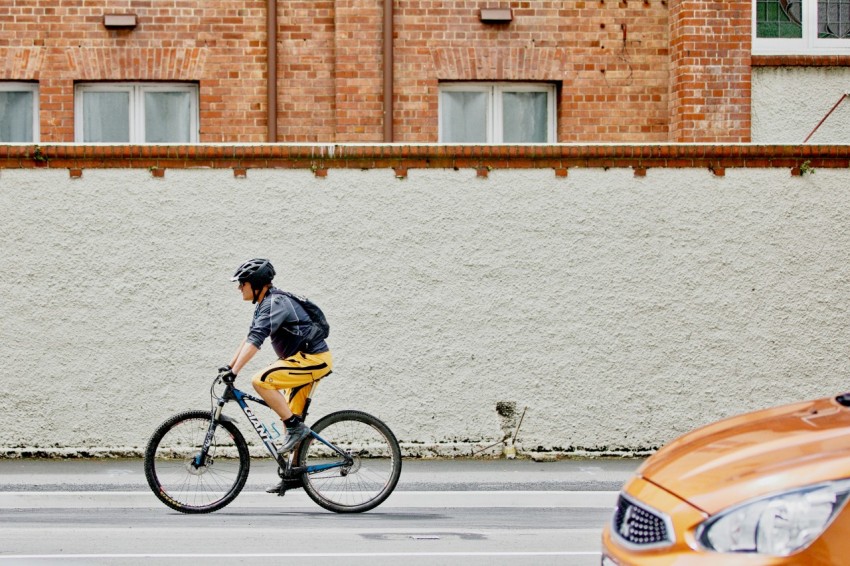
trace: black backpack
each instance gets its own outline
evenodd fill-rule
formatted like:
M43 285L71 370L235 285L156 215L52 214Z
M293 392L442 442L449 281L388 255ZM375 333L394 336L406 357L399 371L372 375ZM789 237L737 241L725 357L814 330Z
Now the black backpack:
M293 300L301 306L310 318L311 328L306 334L302 336L304 345L317 342L323 340L329 336L330 327L322 310L314 303L305 297L281 290L280 293L288 297Z

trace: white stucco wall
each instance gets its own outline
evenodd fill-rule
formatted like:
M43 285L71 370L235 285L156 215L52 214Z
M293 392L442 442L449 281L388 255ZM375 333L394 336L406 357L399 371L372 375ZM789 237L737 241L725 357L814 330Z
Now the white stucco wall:
M557 178L551 170L494 170L484 179L471 170L410 170L408 179L397 180L391 170L331 170L323 180L307 170L250 170L244 180L228 170L168 170L161 179L144 170L86 169L81 179L70 179L66 169L3 170L0 175L0 349L5 410L0 413L0 447L5 454L27 452L101 454L139 451L158 422L181 409L209 407L208 389L216 367L227 361L246 332L253 307L243 302L228 277L240 262L252 256L270 256L279 272L278 285L311 296L328 314L337 369L319 390L313 415L351 406L375 413L389 424L410 453L466 454L503 437L497 402L529 407L519 435L522 449L637 452L653 448L694 427L730 414L849 390L850 186L846 170L828 169L793 178L787 169L730 169L720 178L703 169L650 169L646 177L635 177L630 169L571 169L568 178ZM273 359L268 346L244 373L254 372Z
M752 69L752 142L768 144L798 144L803 142L826 116L844 94L850 92L850 67L763 67ZM808 140L809 144L825 144L850 143L850 98L845 98Z

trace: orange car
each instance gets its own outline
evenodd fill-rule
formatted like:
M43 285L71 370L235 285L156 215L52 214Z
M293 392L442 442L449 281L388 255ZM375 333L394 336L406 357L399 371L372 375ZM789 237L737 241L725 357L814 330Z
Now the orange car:
M748 414L717 422L680 437L650 457L624 486L612 519L603 532L603 566L692 564L699 565L785 565L850 564L850 510L846 505L850 491L850 393L836 397L805 402Z

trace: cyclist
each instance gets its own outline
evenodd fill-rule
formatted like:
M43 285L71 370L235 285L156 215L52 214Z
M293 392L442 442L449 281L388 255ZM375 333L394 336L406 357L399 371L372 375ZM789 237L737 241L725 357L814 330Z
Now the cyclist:
M256 354L265 340L269 337L278 359L253 377L253 385L258 394L282 420L287 434L279 452L287 453L312 432L299 416L303 410L306 399L314 383L332 371L332 356L324 339L307 342L304 338L312 327L310 317L298 301L271 285L276 272L268 259L254 258L240 265L231 279L236 282L244 300L257 304L247 336L242 342L228 365L220 368L220 377L233 380L239 372ZM280 486L267 490L276 493ZM284 393L288 391L288 400Z

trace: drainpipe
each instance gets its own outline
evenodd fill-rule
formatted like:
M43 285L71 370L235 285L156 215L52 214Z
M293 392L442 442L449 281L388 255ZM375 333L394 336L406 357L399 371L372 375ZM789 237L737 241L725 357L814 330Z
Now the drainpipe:
M277 0L267 0L267 109L268 131L268 143L277 143L277 129L276 125L277 117L277 79L276 66L277 34Z
M383 113L383 141L386 143L392 143L394 138L393 133L393 66L394 62L393 53L393 0L384 0L383 5L383 13L384 17L383 26L383 92L384 96Z
M827 113L804 140L803 144L807 143L810 139L820 127L847 97L850 96L850 92L844 92L835 104Z

